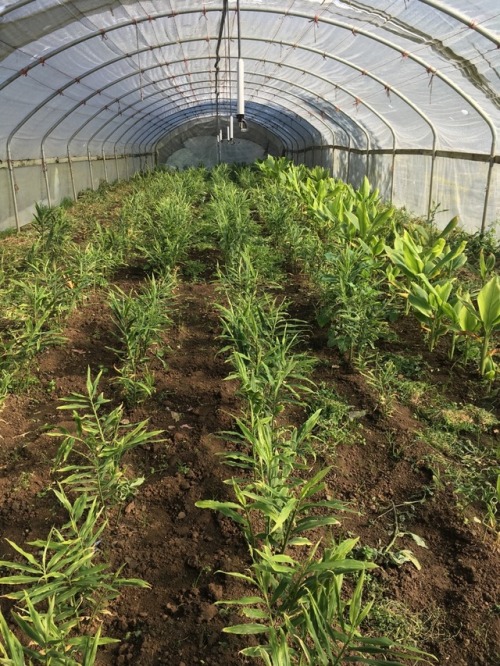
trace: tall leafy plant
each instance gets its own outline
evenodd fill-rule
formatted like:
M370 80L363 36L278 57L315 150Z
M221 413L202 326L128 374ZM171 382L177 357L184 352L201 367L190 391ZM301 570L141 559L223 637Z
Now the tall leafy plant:
M96 498L92 501L85 495L80 495L73 504L60 489L54 493L69 514L69 521L60 529L53 527L46 539L39 539L28 543L29 551L9 540L9 545L16 551L17 560L0 560L0 566L11 573L0 578L0 584L20 589L8 592L5 596L17 602L17 610L11 614L21 633L21 640L10 630L4 617L0 614L0 633L3 640L0 644L0 663L11 666L24 666L32 661L50 666L72 666L80 663L90 666L94 663L98 647L117 640L101 637L102 616L111 600L115 599L123 586L149 587L144 580L123 578L119 572L112 571L98 546L106 524Z
M147 431L147 420L136 424L126 424L122 423L124 410L122 404L106 414L105 405L111 401L105 398L99 387L102 371L93 379L89 368L87 372L86 394L73 393L65 399L59 409L72 411L75 432L62 427L53 435L64 438L57 453L55 464L57 473L63 476L61 483L67 488L79 494L84 493L89 499L98 498L100 506L106 508L124 501L129 498L144 481L142 477L130 479L121 461L128 451L157 439L161 432L157 430ZM69 457L76 458L75 463L67 464Z
M321 325L329 325L328 345L337 347L342 352L347 352L350 360L356 355L363 356L386 331L389 311L387 298L382 289L384 280L374 259L361 248L345 246L326 254L324 268L320 276L321 298L322 307L318 318Z
M481 340L481 349L480 372L491 380L495 378L498 371L497 365L493 358L496 350L491 345L493 338L500 330L500 276L494 275L481 289L477 295L475 305L470 297L461 298L460 320L461 328L470 334L479 335Z

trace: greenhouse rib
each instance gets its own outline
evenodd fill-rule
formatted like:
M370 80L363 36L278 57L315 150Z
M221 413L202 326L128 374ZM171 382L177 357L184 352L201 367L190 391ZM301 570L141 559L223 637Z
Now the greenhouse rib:
M461 12L452 8L449 6L444 4L438 0L421 0L419 1L437 10L464 24L468 28L472 29L493 43L498 49L500 46L500 41L497 35L479 23L475 23L472 19Z
M133 72L115 80L103 87L98 91L94 91L89 95L81 100L70 109L54 123L44 136L44 140L55 128L75 111L80 105L85 104L98 95L101 95L104 91L120 82L137 75L137 72ZM9 143L22 126L29 120L50 101L54 99L68 88L76 83L71 81L58 91L54 92L27 115L17 125L11 132L8 139ZM432 128L432 124L426 116L403 95L396 90L392 91L414 109L416 113L422 117ZM103 65L99 65L86 73L85 76L89 76L102 69L122 59L118 57L117 58ZM101 111L107 109L111 104L115 103L134 91L132 90L125 94L121 97L112 99L110 103L101 107ZM364 102L363 105L374 113L389 127L388 121L382 118L382 114L375 112L372 106ZM349 92L347 88L337 84L338 88L344 90L346 93L355 98L354 93ZM314 74L314 77L327 83L331 83L327 78ZM174 46L176 42L172 42L159 45L155 48L163 48L166 46ZM330 56L332 58L349 66L348 61ZM369 76L383 85L385 83L380 79L369 74ZM303 71L302 69L289 65L285 66L298 71ZM153 65L145 71L155 69L159 65ZM171 64L176 64L183 61L181 60L171 61ZM256 58L247 59L261 62L263 61ZM206 60L203 58L194 58L191 60ZM154 85L158 81L154 81L149 85ZM136 55L135 51L129 55ZM255 37L254 41L259 41ZM84 78L83 75L80 80Z
M342 131L346 133L347 137L349 135L346 129L340 124L336 118L330 115L326 115L323 109L316 107L320 115L319 120L321 123L325 117L336 125L338 125ZM386 122L383 117L379 115L377 111L371 109L376 116L380 119L382 123L386 124L388 129L391 134L393 138L393 147L395 144L395 137L391 127ZM370 143L367 131L358 123L353 119L351 119L354 124L365 134L367 145L371 144ZM116 118L116 113L115 116L106 122L89 140L89 142L93 140L97 133L103 130L106 125L110 123ZM275 81L281 81L276 77L272 77L268 75L257 74L253 74L252 76L269 78ZM115 127L112 132L106 136L106 137L102 142L107 143L114 132L117 132ZM312 92L310 90L302 86L295 84L298 89L308 92ZM291 95L300 101L301 99L299 96L289 91L288 90L287 95ZM211 83L208 79L196 81L200 84L205 83ZM189 96L183 96L182 99L189 105ZM161 94L156 91L156 92L149 96L151 97L154 95ZM333 105L331 111L335 113L336 111ZM128 93L119 99L122 99L130 93ZM304 108L305 110L309 110L309 106ZM208 90L209 88L204 87L203 90ZM266 95L273 95L270 93L266 92ZM348 94L351 95L348 91L344 91ZM330 132L332 131L329 127L328 130ZM324 116L321 116L321 113L325 114ZM258 104L258 101L253 103ZM44 140L45 140L47 135L45 135ZM144 108L140 111L143 112ZM203 73L202 71L197 73ZM127 108L133 108L131 106ZM167 121L169 119L164 119ZM131 127L129 130L133 128Z
M472 106L488 125L492 134L496 139L496 130L488 114L466 93L447 76L432 67L421 58L411 53L405 53L406 57L420 65L426 71L430 70L447 85ZM97 37L102 38L102 31L96 31L53 50L45 57L45 61L71 47ZM402 49L393 42L360 28L355 33L381 43L400 54ZM146 16L129 21L125 21L108 29L107 33L112 32L121 28L149 21L150 17ZM38 65L38 61L28 65L22 72L18 72L10 77L0 86L0 90L19 77ZM340 21L326 18L318 18L319 22L351 31L351 26ZM272 8L249 6L242 6L242 11L251 11L277 14L276 8ZM315 16L304 12L298 12L291 9L286 15L309 20L315 20ZM152 18L157 20L171 16L171 12L162 12ZM179 10L177 14L199 13L199 10L188 9L190 10ZM215 8L206 8L207 12L220 11ZM184 43L198 40L183 40ZM292 46L298 46L291 43L287 44ZM149 50L148 46L144 51Z
M183 111L187 103L189 106L192 102L190 101L191 95L179 93L180 96L179 101L183 102L182 106L176 103L175 107L175 111ZM92 136L87 140L90 142L100 132L106 128L106 126L113 122L117 118L118 114L116 112L115 115L100 126ZM153 111L148 111L148 106L147 104L142 108L134 111L135 114L140 113L144 116L145 115L153 115ZM143 105L150 98L161 94L160 92L156 91L149 95L145 95L142 101ZM130 110L132 110L134 106L137 102L132 103L131 105L124 107ZM100 111L98 111L93 117L86 122L89 122L94 119L99 115ZM219 104L222 104L228 107L230 103L226 99L225 103L220 101ZM209 80L200 80L196 82L199 84L210 82ZM293 95L298 101L301 98L288 91L287 95ZM148 105L151 106L163 100L157 100L152 102ZM210 91L211 87L205 87L201 89L205 91ZM303 107L305 113L309 113L309 107ZM77 133L82 130L86 123L85 123L80 126ZM207 100L204 104L215 104L215 102L210 102ZM131 93L127 93L119 99L121 100ZM114 127L113 132L123 128L118 128ZM319 116L318 121L324 124L321 118ZM76 135L75 133L71 138L70 141L72 141ZM295 86L304 90L308 90L300 86ZM266 94L272 97L272 93L268 92ZM130 131L135 125L135 124L128 128ZM110 139L106 138L105 143ZM287 107L283 107L283 109L287 110ZM163 120L167 122L168 118ZM227 108L226 113L229 112ZM54 127L50 130L53 131ZM171 97L176 98L172 95ZM258 76L254 74L253 76ZM174 100L176 102L179 100Z
M134 72L112 82L103 88L99 93L95 92L88 96L70 109L55 123L51 127L44 136L44 141L50 134L64 119L68 117L83 103L87 102L107 88L112 86L125 79L136 75L138 73ZM434 143L436 138L436 130L431 121L427 116L404 95L396 89L391 91L412 108L426 123L430 128L433 135ZM39 110L43 107L48 100L45 100L43 104L38 105L29 115L20 122L12 132L8 142L12 141L13 134L18 132L21 126ZM368 104L363 101L363 105L374 113L378 118L384 122L394 136L393 130L385 119ZM329 57L346 65L355 67L343 59L329 54ZM383 80L369 73L366 74L382 85L384 85ZM329 80L325 77L315 74L314 76L319 80L329 83ZM107 65L101 65L86 73L89 75ZM338 88L343 90L352 97L356 96L343 87L337 84ZM302 69L291 65L285 65L289 68L298 71L302 71ZM323 52L308 47L308 50L323 55ZM114 103L131 93L127 93L120 98L115 98ZM259 41L256 37L248 40L251 41ZM56 97L58 93L54 93L49 99ZM158 48L162 48L168 44L158 45ZM73 85L73 81L66 85L69 86ZM156 64L149 69L157 68ZM363 68L355 68L361 72ZM171 61L174 64L181 61ZM98 113L105 109L103 106ZM79 132L85 124L80 127ZM259 59L253 59L252 60L259 61ZM92 117L95 118L97 114Z

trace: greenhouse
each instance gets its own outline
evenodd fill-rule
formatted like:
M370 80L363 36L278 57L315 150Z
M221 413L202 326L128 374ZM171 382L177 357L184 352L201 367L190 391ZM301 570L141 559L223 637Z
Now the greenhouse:
M349 664L492 666L500 663L500 405L500 4L495 0L0 0L0 527L0 663L9 666L119 666L190 665L341 666Z

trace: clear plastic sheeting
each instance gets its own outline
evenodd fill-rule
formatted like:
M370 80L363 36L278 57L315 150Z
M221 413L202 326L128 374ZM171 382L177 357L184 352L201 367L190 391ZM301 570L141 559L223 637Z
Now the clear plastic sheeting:
M4 0L0 5L0 180L3 205L0 227L27 222L29 194L21 168L38 172L31 200L59 201L63 192L74 192L123 175L124 171L110 166L120 160L136 169L149 165L153 155L162 164L171 159L180 166L198 162L201 153L207 166L221 160L247 161L268 151L269 137L256 129L263 126L271 136L274 149L296 161L327 166L334 175L358 183L366 173L386 198L420 215L428 215L438 202L471 230L483 229L500 217L498 188L500 111L500 7L497 0L299 0L240 0L240 41L235 0ZM237 67L238 49L245 64L245 118L254 131L232 143L218 144L216 137L229 115L236 115ZM200 134L199 122L211 121L210 134ZM169 136L182 136L182 146L170 140ZM52 177L57 159L59 180Z
M218 145L215 136L200 136L187 139L183 148L176 151L167 158L166 165L180 169L195 165L203 166L210 168L218 164L219 160L229 163L249 164L259 159L264 159L266 155L264 148L252 141L241 139L232 142L223 142Z
M228 120L223 118L220 122L223 139L218 141L216 120L211 119L202 121L183 122L179 128L169 133L157 148L158 163L181 169L187 167L200 165L210 168L221 162L247 164L270 155L278 157L284 152L283 142L277 140L273 133L264 127L256 125L250 126L246 132L241 132L236 124L234 128L234 137L231 141L227 140Z

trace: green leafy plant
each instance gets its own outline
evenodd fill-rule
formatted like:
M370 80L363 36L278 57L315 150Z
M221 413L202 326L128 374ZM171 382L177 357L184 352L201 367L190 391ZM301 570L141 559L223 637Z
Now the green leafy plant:
M243 473L225 481L233 490L233 500L199 500L195 506L216 510L235 521L242 529L248 545L252 563L246 573L232 572L228 574L251 585L256 592L239 599L217 602L229 606L239 606L246 622L226 627L224 631L231 634L258 635L261 643L240 651L245 656L260 659L267 665L320 664L328 666L350 662L381 664L380 659L412 656L416 662L428 657L417 650L395 646L391 640L361 637L360 626L370 612L371 603L362 603L363 573L359 578L353 592L344 594L342 590L344 575L352 575L374 567L373 563L360 562L349 556L357 541L352 539L328 546L319 554L320 542L315 543L309 538L315 529L337 524L338 520L334 512L344 510L342 503L328 497L325 479L330 471L329 467L315 471L309 480L307 458L313 454L313 432L321 415L318 409L298 428L288 428L278 423L279 406L284 407L286 397L277 398L264 408L260 390L248 380L257 378L259 367L268 350L274 349L277 340L285 340L287 335L283 306L273 307L262 306L255 281L248 281L248 290L221 308L225 352L229 350L248 405L246 419L236 419L237 430L225 434L235 445L234 450L223 455L225 463ZM266 373L269 384L276 382L277 366L268 365ZM285 345L283 357L292 359L294 352ZM294 548L305 549L304 557L296 558Z
M479 254L479 266L481 279L483 284L487 282L489 277L491 277L496 263L496 255L492 252L486 256L482 247Z
M271 415L274 419L282 410L284 404L292 402L300 403L302 395L311 391L311 383L308 377L312 369L312 359L305 354L298 352L297 348L301 341L304 324L289 317L286 309L287 303L258 292L258 274L250 260L243 259L226 274L227 306L219 305L223 330L221 338L227 343L223 350L231 352L229 359L235 370L227 379L239 379L241 392L251 404L254 414ZM235 284L227 283L230 278L235 278Z
M12 612L12 616L22 633L28 645L23 644L9 627L2 613L0 613L0 634L3 640L0 644L0 665L5 666L31 666L35 663L41 663L47 666L94 666L99 646L118 642L116 639L101 637L102 626L98 627L94 635L80 635L74 636L71 631L71 623L66 622L63 626L58 625L55 616L55 600L51 596L47 602L47 610L37 610L27 594L24 600L25 609L21 612Z
M322 307L318 319L320 325L329 325L328 345L338 347L341 352L347 352L350 360L356 355L361 356L374 347L376 341L387 332L388 303L382 291L383 277L377 274L376 265L363 249L346 246L333 253L326 253L325 264L320 279L323 286L321 295Z
M315 664L326 666L340 666L345 663L383 664L387 658L395 666L401 666L401 659L428 662L432 657L414 648L401 646L386 638L367 637L361 636L360 627L371 611L372 602L363 604L364 571L373 567L371 563L358 561L348 556L358 540L349 539L325 548L320 558L315 558L318 543L305 560L300 561L288 555L275 555L264 547L248 574L229 574L252 584L259 594L220 604L241 605L241 613L251 622L225 627L224 632L235 634L261 634L266 642L240 651L245 656L261 659L268 666ZM344 592L344 577L360 573L354 591L346 596Z
M62 491L55 491L56 496L69 513L69 521L61 530L53 527L45 540L38 539L27 544L38 550L35 556L8 539L10 546L23 558L24 562L0 561L0 566L18 572L1 578L0 585L22 585L22 590L6 593L7 598L21 601L27 598L35 606L50 598L54 601L54 619L59 623L70 622L74 628L83 616L90 618L100 615L109 602L118 595L120 586L129 585L148 586L144 581L120 578L118 573L109 572L109 564L98 562L100 558L98 543L107 523L101 519L103 509L98 509L97 499L90 501L86 495L80 495L73 505Z
M191 204L185 193L181 190L168 196L163 195L155 204L151 216L146 218L142 232L143 236L139 242L139 251L146 261L146 265L158 275L169 275L177 265L185 259L193 240L194 228L192 224L192 217L193 213Z
M480 290L476 298L476 307L468 294L460 298L461 305L457 307L455 320L456 324L455 329L477 339L481 338L481 349L480 372L492 382L498 373L498 367L493 358L496 350L491 348L491 340L500 329L500 279L499 275L494 275Z
M121 363L116 382L120 386L128 405L133 405L151 396L154 391L154 376L148 368L148 353L154 345L161 342L161 334L171 322L168 312L176 280L174 275L166 275L160 279L151 276L140 294L127 294L118 288L111 292L109 301L116 329L116 336L122 346L113 350L119 356Z
M47 260L28 265L33 274L28 273L24 279L12 279L9 287L16 292L3 314L12 322L8 332L7 345L11 356L22 362L32 359L36 354L47 347L61 344L65 339L61 332L62 316L70 310L71 295L68 287L56 266Z
M28 257L32 259L41 254L45 254L52 258L56 258L60 252L61 247L67 240L72 227L64 208L60 207L52 208L40 203L35 203L35 211L31 225L36 234L36 238L30 251Z
M29 543L31 552L8 540L9 545L15 550L21 561L1 560L0 567L14 572L0 578L0 585L18 586L23 588L3 595L17 602L18 608L12 615L27 643L23 643L9 629L4 617L0 616L0 630L4 643L0 643L0 663L12 666L26 665L25 657L50 666L94 663L98 647L117 640L101 637L100 625L94 635L86 635L85 630L92 631L110 602L117 597L123 586L150 587L144 580L122 578L119 571L113 573L98 546L107 523L102 518L103 509L98 509L97 498L90 502L86 495L82 495L72 504L62 490L55 490L56 496L69 515L69 521L60 529L53 527L45 540L39 539Z
M230 182L221 182L214 185L212 198L207 207L207 216L214 228L218 239L218 243L227 265L238 262L242 251L249 246L257 234L257 226L250 216L249 202L247 194Z
M406 298L411 290L411 285L420 279L422 275L433 284L440 277L449 277L468 261L465 252L467 241L461 241L455 248L447 244L446 239L458 225L458 218L453 218L437 237L429 237L426 242L419 243L417 238L405 229L402 235L396 233L392 247L386 245L385 251L393 265L387 269L388 280L401 291Z
M411 291L408 301L415 311L416 317L421 323L427 333L430 352L434 349L439 338L448 332L455 317L455 311L451 299L453 289L454 279L442 280L433 284L429 280L425 275L421 274L418 282L411 282Z
M53 436L63 437L55 462L57 473L63 475L62 484L77 493L84 493L90 498L97 497L102 507L122 502L134 494L143 481L142 477L134 479L128 477L122 465L122 459L127 451L157 439L161 431L147 431L147 420L136 424L123 424L123 405L118 406L108 413L104 413L104 406L110 402L98 389L102 371L92 380L90 368L87 373L86 394L71 393L69 397L63 399L64 403L59 409L72 411L76 433L62 427ZM73 464L65 465L71 455L76 456L80 461Z

